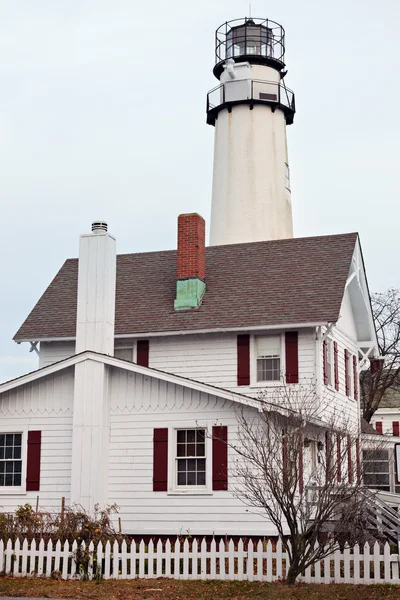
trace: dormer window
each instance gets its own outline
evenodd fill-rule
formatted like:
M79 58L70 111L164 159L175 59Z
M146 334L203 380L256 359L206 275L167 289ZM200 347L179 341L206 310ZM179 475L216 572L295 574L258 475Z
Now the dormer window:
M257 364L257 382L266 381L279 381L281 376L281 336L277 335L278 336L261 336L256 338Z

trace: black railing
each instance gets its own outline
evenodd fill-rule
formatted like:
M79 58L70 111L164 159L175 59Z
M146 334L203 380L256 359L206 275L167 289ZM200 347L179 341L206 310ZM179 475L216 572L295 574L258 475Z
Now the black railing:
M269 63L279 69L284 68L285 42L285 32L283 27L279 24L269 19L255 18L243 18L229 21L221 25L216 31L215 50L216 60L215 75L220 74L221 70L221 66L225 60L231 58L235 59L241 57L245 57L253 62L262 62Z
M236 104L250 104L251 106L255 104L265 104L270 105L273 109L277 107L284 111L288 125L293 123L295 111L295 97L294 92L281 83L258 80L246 79L239 80L233 79L222 84L211 90L207 95L207 122L210 124L215 124L215 120L219 111L225 108L229 109Z

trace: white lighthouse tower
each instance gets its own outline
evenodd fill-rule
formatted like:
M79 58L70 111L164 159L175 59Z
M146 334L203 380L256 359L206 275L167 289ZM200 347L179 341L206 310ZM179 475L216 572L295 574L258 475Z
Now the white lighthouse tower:
M295 108L294 93L285 86L283 78L286 74L284 61L285 45L284 29L279 24L267 19L246 18L227 22L216 30L216 63L213 71L220 84L207 94L207 122L215 127L214 163L210 244L216 245L287 238L293 237L289 168L287 146L286 125L293 123Z

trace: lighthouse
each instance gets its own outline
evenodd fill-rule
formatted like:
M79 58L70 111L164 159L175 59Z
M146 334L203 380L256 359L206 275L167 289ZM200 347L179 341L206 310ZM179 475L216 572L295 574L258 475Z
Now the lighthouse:
M216 61L213 72L220 84L207 94L207 123L215 127L212 203L210 233L210 245L217 245L289 238L293 237L290 178L287 144L286 126L293 123L295 111L295 94L285 86L285 33L282 26L268 19L244 18L223 23L216 31Z

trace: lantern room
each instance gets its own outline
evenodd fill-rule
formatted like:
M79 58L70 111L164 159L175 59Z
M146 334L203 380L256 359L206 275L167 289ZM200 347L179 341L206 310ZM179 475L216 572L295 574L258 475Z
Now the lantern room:
M224 62L228 59L232 59L236 62L246 61L255 64L262 64L270 66L280 71L285 67L284 56L285 51L284 38L285 33L283 27L277 23L268 19L250 18L231 20L223 24L216 30L216 64L213 71L215 76L219 79L222 72Z

